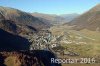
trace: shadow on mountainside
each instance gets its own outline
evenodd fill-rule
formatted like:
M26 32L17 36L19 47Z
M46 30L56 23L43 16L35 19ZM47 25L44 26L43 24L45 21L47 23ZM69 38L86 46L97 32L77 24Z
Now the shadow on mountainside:
M27 39L24 38L16 35L11 34L1 29L0 30L0 51L5 50L28 50L30 45L30 44Z
M22 60L19 62L21 62L23 66L33 66L31 65L36 63L37 65L38 63L40 64L36 66L61 66L61 64L53 63L51 63L51 58L58 58L54 55L55 54L49 51L43 50L39 50L29 51L29 48L30 44L27 39L24 38L17 35L14 35L5 31L2 29L0 29L0 61L1 65L0 66L6 66L4 65L5 59L5 58L9 57L13 58L13 56L20 58L19 60Z

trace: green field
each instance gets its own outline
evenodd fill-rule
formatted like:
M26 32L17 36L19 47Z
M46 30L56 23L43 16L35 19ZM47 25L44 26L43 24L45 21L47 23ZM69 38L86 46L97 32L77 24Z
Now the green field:
M58 26L55 26L50 29L53 35L63 35L63 36L62 40L60 41L69 41L70 39L71 43L69 44L65 43L61 43L61 46L65 48L63 51L66 52L70 51L76 53L80 54L78 55L80 56L74 56L62 55L59 57L64 58L95 58L96 62L95 64L62 64L62 66L100 66L100 64L97 63L100 63L100 32L92 31L85 29L78 31L69 29L71 28L69 27L61 26L60 25L58 29ZM82 39L80 39L76 38L78 37ZM84 42L85 42L85 44L81 43ZM66 39L63 40L64 37ZM80 44L78 43L81 42Z

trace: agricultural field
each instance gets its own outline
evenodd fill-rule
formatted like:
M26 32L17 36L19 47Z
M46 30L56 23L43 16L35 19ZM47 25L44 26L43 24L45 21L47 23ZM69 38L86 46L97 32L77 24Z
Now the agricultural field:
M80 63L72 64L62 64L62 66L99 66L100 60L100 32L94 31L92 31L85 29L79 31L73 30L68 27L68 28L64 26L59 26L59 27L58 29L56 25L56 28L55 26L50 29L52 33L52 34L58 36L56 35L62 36L60 39L60 43L63 48L64 48L63 53L64 54L60 54L59 57L62 58L95 58L95 61L97 61L93 64L78 64Z

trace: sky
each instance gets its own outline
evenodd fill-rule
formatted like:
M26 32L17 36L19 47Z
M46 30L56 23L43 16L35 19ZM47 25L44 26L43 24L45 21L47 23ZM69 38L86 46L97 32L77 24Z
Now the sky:
M23 11L32 13L35 12L43 13L48 14L58 14L56 15L65 14L78 13L79 14L83 13L87 11L93 7L97 4L99 4L100 2L100 0L0 0L0 6L10 7L18 9Z

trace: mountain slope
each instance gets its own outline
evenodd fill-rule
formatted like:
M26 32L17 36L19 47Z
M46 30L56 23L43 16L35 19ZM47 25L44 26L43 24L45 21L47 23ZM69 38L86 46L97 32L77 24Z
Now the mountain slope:
M66 24L73 26L74 24L75 27L73 28L79 30L83 29L87 29L95 31L95 30L100 31L100 4L97 5L91 9L87 12L83 14L77 18Z
M70 21L79 16L77 15L79 14L69 14L57 15L49 14L37 13L33 13L31 14L35 17L41 18L40 19L49 23L53 25L56 24L62 24Z
M15 24L20 25L24 26L22 25L26 26L30 26L37 29L40 29L49 27L50 26L46 24L42 21L37 18L32 16L31 14L24 12L21 11L17 9L6 7L4 7L0 6L0 20L4 18L4 20L8 20L13 21ZM2 18L2 16L3 16L3 17Z
M64 20L64 19L56 15L45 14L39 13L33 13L31 14L35 17L37 17L46 21L53 25L56 24L60 24L62 22L63 24Z

